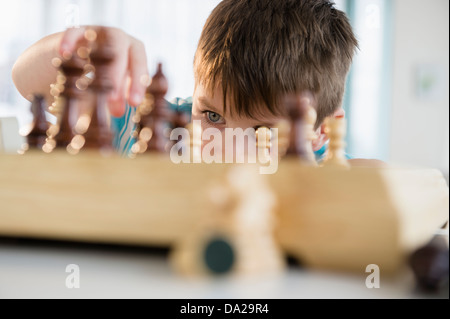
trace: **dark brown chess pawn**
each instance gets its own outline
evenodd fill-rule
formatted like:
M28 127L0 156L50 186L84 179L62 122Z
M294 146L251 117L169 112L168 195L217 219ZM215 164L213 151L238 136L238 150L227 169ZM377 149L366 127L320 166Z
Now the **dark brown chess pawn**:
M93 80L89 87L90 92L94 95L94 105L92 109L91 121L89 127L84 135L85 141L84 147L100 149L103 151L112 151L112 141L113 137L110 129L109 118L107 107L107 99L109 94L113 88L113 83L109 76L109 70L111 63L114 59L114 51L112 45L112 41L105 28L99 28L94 30L90 30L91 35L95 32L95 42L92 42L92 50L90 54L90 59L91 63L94 68L95 75Z
M61 94L61 96L64 100L64 107L58 124L59 128L57 133L54 138L56 142L57 147L67 147L71 142L75 134L73 128L77 119L79 109L78 105L80 97L84 92L77 87L77 82L83 74L86 61L76 55L61 64L60 68L66 79L64 90Z
M449 277L449 250L447 242L442 236L437 236L431 240L431 242L417 250L409 257L409 264L415 276L419 288L431 292L436 292L448 285Z
M286 109L290 125L289 146L287 150L287 155L294 155L304 159L307 157L308 152L306 147L307 143L307 137L305 133L305 117L308 111L308 105L302 102L301 96L297 95L288 95L285 100Z
M35 95L31 107L31 111L33 115L33 122L30 130L26 136L27 140L28 148L37 148L42 149L42 146L46 143L47 135L47 131L49 127L49 123L46 119L45 110L47 106L44 97L40 95Z
M164 98L168 90L168 82L162 71L162 65L159 63L156 74L153 76L151 84L147 89L147 93L152 97L151 111L147 114L142 115L139 127L150 129L152 133L148 145L147 150L151 152L168 152L170 144L170 132L173 126L172 125L173 114Z

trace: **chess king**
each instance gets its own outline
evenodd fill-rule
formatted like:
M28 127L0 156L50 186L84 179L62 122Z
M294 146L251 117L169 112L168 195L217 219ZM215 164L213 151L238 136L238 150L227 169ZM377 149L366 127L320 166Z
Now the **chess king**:
M210 127L224 132L226 128L257 129L261 127L274 128L289 115L284 98L293 94L316 111L314 131L305 133L318 161L324 160L328 152L328 138L325 127L325 118L342 118L345 113L341 107L345 82L357 44L353 31L345 14L335 8L332 2L327 0L295 0L272 1L268 0L250 1L224 0L212 12L203 29L194 58L195 87L193 97L168 104L175 112L189 114L192 120L200 121L202 133ZM106 90L108 110L112 116L113 144L121 152L128 154L134 149L142 152L135 130L137 121L132 120L139 116L137 107L145 103L146 90L150 82L144 45L141 41L116 28L101 28L109 39L108 48L113 55L108 68L102 68L102 78L110 78L111 88ZM12 75L16 87L23 96L30 99L33 94L41 94L48 102L53 100L49 88L57 76L57 71L51 62L56 57L67 59L80 52L80 40L87 37L92 39L91 27L81 27L48 36L34 44L20 56L14 66ZM350 160L353 165L378 165L378 161ZM290 125L291 132L299 125ZM161 114L158 119L165 119L167 115Z

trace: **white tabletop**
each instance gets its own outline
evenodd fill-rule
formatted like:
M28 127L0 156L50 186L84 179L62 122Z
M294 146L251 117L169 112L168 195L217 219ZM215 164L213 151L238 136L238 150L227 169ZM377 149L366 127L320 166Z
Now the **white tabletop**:
M346 274L302 269L296 266L291 266L282 274L270 277L262 276L228 279L184 278L174 273L170 266L167 255L148 250L127 248L62 244L9 240L0 239L0 298L148 298L157 299L161 298L192 299L246 299L355 298L448 298L448 289L440 294L423 294L416 289L412 273L408 270L394 278L384 278L381 272L380 289L368 289L365 284L367 274ZM78 265L80 272L80 289L70 289L66 288L66 279L70 274L65 272L68 264Z

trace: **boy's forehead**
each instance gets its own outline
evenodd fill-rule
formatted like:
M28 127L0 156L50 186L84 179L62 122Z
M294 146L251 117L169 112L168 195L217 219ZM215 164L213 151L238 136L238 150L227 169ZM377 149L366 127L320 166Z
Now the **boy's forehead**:
M194 94L194 100L211 109L211 111L217 111L218 113L222 113L224 108L223 103L223 93L222 88L219 84L214 90L212 90L199 83L196 87ZM229 105L231 99L227 98L227 105Z

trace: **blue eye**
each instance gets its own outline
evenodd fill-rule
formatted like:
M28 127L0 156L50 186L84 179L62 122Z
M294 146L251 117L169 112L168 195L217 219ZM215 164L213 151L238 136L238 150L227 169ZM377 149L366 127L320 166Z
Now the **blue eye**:
M208 120L212 122L213 123L218 123L222 120L222 116L219 115L219 114L212 112L207 112L207 116Z

